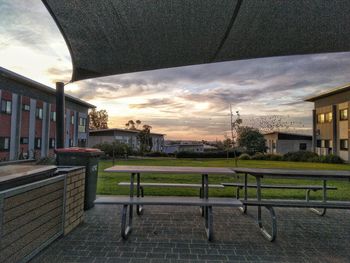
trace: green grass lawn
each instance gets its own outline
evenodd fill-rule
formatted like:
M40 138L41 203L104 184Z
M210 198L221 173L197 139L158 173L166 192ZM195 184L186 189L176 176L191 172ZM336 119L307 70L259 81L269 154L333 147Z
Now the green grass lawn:
M166 166L191 166L214 167L235 167L234 159L182 159L160 158L154 158L152 159L139 159L117 160L115 165L143 165ZM102 195L127 195L129 191L128 187L119 187L118 183L123 181L127 183L130 179L130 175L126 173L125 174L107 173L102 170L114 165L111 161L102 160L99 164L99 171L97 193ZM247 160L241 160L237 163L239 167L274 168L297 169L344 170L350 170L350 164L329 164L313 163L291 162L269 161ZM201 176L196 175L158 174L146 174L142 176L142 182L156 182L179 183L201 183ZM163 195L182 196L186 195L193 196L198 195L198 189L164 188L145 188L145 195ZM329 199L350 200L350 182L342 181L330 181L327 185L336 186L339 190L333 190L328 192ZM301 190L267 190L263 189L263 198L291 198L300 199L305 198L305 192ZM293 184L320 185L323 183L318 180L300 180L290 179L286 180L276 179L263 179L263 183L268 184ZM209 175L209 183L219 184L223 182L243 182L243 176L225 176ZM235 188L226 188L224 189L210 189L210 196L234 196ZM320 198L322 195L321 190L315 193L311 193L311 197ZM255 190L251 189L248 193L252 198L255 194ZM248 181L255 182L254 177L250 177Z

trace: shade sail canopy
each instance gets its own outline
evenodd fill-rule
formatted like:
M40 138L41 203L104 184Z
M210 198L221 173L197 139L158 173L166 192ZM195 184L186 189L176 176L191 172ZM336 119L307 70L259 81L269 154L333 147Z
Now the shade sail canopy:
M344 51L350 51L350 0L326 0L210 0L98 0L75 1L69 0L42 0L58 25L66 41L71 53L73 64L73 72L72 81L90 78L131 72L215 62L273 56Z

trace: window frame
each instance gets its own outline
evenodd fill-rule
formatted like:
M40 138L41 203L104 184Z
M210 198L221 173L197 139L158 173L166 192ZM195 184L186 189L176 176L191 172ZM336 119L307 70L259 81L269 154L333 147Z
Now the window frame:
M349 139L340 139L340 150L347 151L349 150ZM346 146L343 144L342 143L342 142L346 142Z
M10 149L10 137L0 137L0 152L8 152Z
M37 149L41 149L42 147L42 138L40 137L36 137L35 140L35 147L33 148ZM38 142L40 142L40 144L38 147Z
M4 113L10 115L12 114L12 101L10 100L2 99L1 102L1 109L0 109L2 113Z
M37 107L36 108L36 112L35 113L36 119L38 119L42 120L43 118L43 108Z
M21 137L20 140L20 144L26 145L29 144L29 137ZM25 138L27 142L24 142Z
M28 111L29 113L30 109L30 105L25 103L23 103L22 106L22 110L24 111Z

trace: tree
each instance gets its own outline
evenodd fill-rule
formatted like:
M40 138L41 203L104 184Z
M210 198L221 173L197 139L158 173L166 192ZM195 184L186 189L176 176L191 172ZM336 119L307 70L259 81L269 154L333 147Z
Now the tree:
M140 143L140 152L142 153L151 151L153 147L153 143L152 139L150 135L150 132L152 128L150 125L145 124L144 126L143 124L143 129L141 130L137 136L138 139Z
M92 130L108 129L108 114L106 110L101 110L97 111L94 107L89 113L89 129Z
M244 147L248 154L253 154L257 152L265 152L266 149L264 136L258 131L260 130L251 127L245 126L238 128L238 138L237 143L238 141L239 146Z
M139 126L141 123L141 121L140 120L132 121L134 120L130 120L125 124L126 128L126 129L133 130L137 130Z
M236 111L236 117L234 121L233 118L234 118L233 115L232 106L230 103L230 108L231 126L231 137L232 149L234 146L236 137L241 124L242 124L242 119L241 119L239 111ZM235 150L234 151L235 166L237 167L238 165L238 158Z

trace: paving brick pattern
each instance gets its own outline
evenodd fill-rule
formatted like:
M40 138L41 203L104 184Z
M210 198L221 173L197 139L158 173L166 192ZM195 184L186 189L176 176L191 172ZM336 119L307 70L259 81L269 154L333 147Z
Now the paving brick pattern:
M133 233L127 241L122 240L120 236L120 214L121 206L115 206L97 205L85 214L85 222L78 227L65 237L59 239L33 259L32 263L46 262L50 263L59 262L95 262L159 263L234 262L318 262L341 263L350 262L350 211L342 210L329 210L325 217L320 217L306 209L288 209L284 208L276 209L278 221L278 233L277 240L272 243L263 238L256 225L255 214L256 208L249 208L248 215L242 215L238 209L226 208L214 208L214 220L215 242L207 242L204 227L204 223L199 213L199 209L191 207L146 207L143 217L135 216ZM267 215L264 211L267 227L269 222Z

